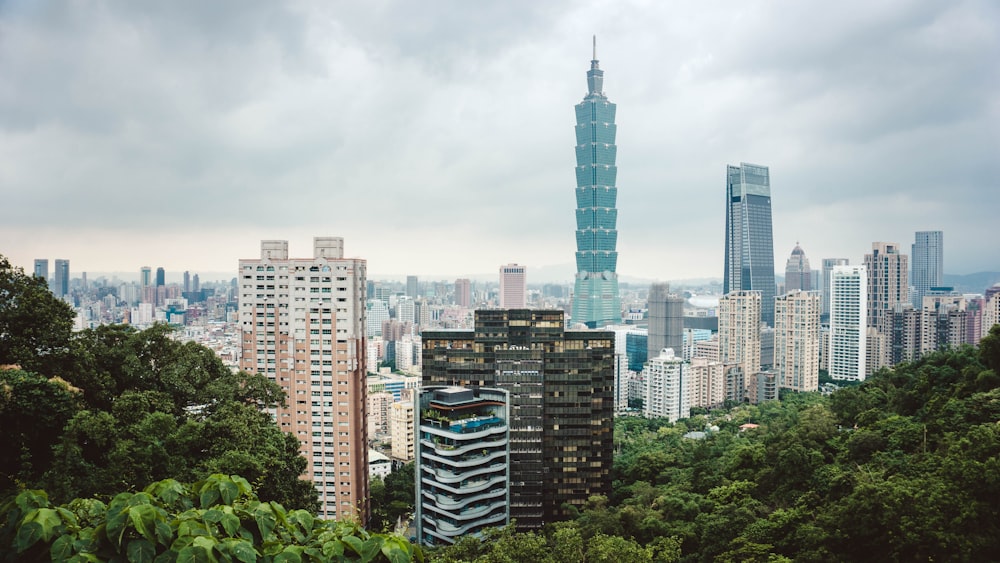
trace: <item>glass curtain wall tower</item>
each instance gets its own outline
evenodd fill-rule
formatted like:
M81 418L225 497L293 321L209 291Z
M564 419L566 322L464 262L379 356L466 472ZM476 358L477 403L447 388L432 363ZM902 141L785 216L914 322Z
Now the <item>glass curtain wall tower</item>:
M771 192L769 182L769 168L741 162L741 166L727 166L726 243L726 250L723 292L727 294L734 291L759 291L761 295L761 321L772 327L774 323L775 272L773 250L771 206Z
M576 107L576 245L576 275L572 314L572 321L593 328L620 322L621 310L617 272L616 149L615 104L610 102L603 92L603 73L596 58L596 41L595 37L594 57L587 75L588 93Z

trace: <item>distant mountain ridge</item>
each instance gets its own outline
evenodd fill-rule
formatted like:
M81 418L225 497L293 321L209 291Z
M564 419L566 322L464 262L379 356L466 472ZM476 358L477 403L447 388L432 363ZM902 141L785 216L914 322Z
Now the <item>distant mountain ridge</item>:
M1000 282L1000 272L992 271L988 272L980 272L962 275L952 274L943 274L944 286L949 287L953 287L957 292L964 293L982 293L988 288Z

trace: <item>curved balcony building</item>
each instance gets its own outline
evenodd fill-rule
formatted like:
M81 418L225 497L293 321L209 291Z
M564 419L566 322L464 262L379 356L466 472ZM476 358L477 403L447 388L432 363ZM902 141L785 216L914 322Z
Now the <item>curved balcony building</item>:
M509 520L509 395L504 389L448 387L424 387L417 400L416 418L419 435L416 446L416 520L418 541L425 545L453 544L463 535L478 534L486 527L505 525Z

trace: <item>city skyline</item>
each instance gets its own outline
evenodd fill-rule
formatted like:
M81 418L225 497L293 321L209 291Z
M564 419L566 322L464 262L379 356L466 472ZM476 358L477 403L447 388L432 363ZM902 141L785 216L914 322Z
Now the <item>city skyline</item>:
M761 162L772 171L774 247L780 257L798 240L815 261L838 255L858 264L873 240L911 241L918 230L947 231L945 272L964 273L997 269L1000 249L984 240L1000 198L990 167L998 142L999 108L991 101L999 81L992 62L1000 57L1000 7L990 2L805 5L786 3L677 7L624 4L545 4L414 6L241 5L236 11L214 7L62 6L28 3L0 7L1 58L11 86L0 95L0 145L9 163L0 177L6 215L0 230L0 252L30 272L35 258L65 258L82 272L133 271L145 263L161 264L168 271L228 271L239 259L256 255L254 241L278 237L304 247L315 233L344 236L376 276L391 273L466 277L511 261L537 268L568 263L572 250L573 113L567 102L584 94L578 74L596 32L604 67L613 69L622 155L618 209L619 274L653 280L721 277L720 171L727 162ZM436 259L430 248L448 248L463 260ZM330 215L346 205L353 213Z

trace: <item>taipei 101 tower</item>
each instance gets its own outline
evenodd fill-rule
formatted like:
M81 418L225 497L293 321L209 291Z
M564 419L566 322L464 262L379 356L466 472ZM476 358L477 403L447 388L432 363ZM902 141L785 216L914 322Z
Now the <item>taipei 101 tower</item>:
M576 105L576 264L577 268L571 322L584 324L591 329L621 322L621 310L617 272L616 149L615 104L610 102L603 92L603 74L596 56L596 36L594 42L594 56L587 74L588 92L583 101Z

